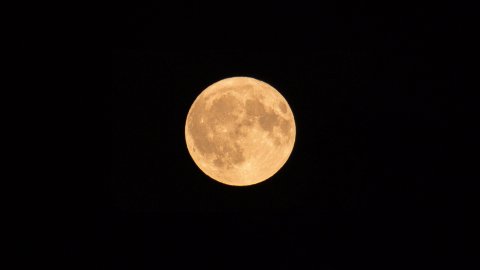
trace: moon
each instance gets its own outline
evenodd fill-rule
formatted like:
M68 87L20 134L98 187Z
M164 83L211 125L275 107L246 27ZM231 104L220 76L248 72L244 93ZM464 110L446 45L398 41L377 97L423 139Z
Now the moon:
M296 133L296 128L293 114L289 105L283 96L272 86L262 81L248 77L231 77L219 81L211 85L201 92L192 105L187 116L185 128L185 137L188 150L194 162L206 175L219 182L233 186L245 186L257 184L271 177L279 171L287 161L293 149Z

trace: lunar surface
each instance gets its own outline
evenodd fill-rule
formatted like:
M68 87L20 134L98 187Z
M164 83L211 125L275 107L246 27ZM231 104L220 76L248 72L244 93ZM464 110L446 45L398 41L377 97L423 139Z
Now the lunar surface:
M201 92L192 105L188 113L185 129L185 137L188 150L195 163L205 174L218 181L227 185L240 186L252 185L264 181L278 172L288 159L293 149L296 132L296 128L293 114L285 98L274 88L268 84L259 80L247 77L233 77L216 82Z

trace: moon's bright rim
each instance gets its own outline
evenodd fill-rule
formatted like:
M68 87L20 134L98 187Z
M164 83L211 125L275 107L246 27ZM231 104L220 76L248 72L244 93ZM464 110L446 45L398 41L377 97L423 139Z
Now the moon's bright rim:
M293 149L296 133L295 121L290 106L283 96L274 88L268 84L257 79L246 77L231 77L214 83L201 92L192 105L188 113L185 128L185 137L188 150L196 165L206 174L215 180L228 185L239 186L245 186L259 183L271 177L281 169L288 159Z

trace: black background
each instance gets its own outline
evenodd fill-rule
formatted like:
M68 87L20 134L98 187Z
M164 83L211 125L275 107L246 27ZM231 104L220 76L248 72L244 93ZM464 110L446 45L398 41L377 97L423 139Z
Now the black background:
M463 156L462 143L470 136L465 124L469 121L460 115L473 108L464 95L461 37L461 9L451 6L356 6L283 4L277 2L248 4L241 2L218 5L154 2L113 9L112 90L106 97L105 118L111 130L111 158L106 164L106 173L96 217L97 240L106 251L107 267L133 269L195 269L203 267L266 269L423 269L460 267L469 255L466 249L465 206L470 197L463 174L451 158ZM189 155L184 139L184 126L187 113L196 96L209 85L221 79L234 76L250 76L267 82L280 91L288 101L296 118L297 134L294 150L285 166L269 180L251 187L230 187L211 180L198 169Z

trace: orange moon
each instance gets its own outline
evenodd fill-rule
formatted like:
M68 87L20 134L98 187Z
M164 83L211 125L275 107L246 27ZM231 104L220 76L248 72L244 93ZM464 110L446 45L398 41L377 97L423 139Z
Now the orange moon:
M204 89L193 103L188 113L185 128L185 137L188 150L196 165L207 175L217 181L231 186L246 186L259 183L271 177L280 170L287 161L293 149L296 133L296 128L293 114L289 105L283 96L269 84L250 77L231 77L219 81Z

